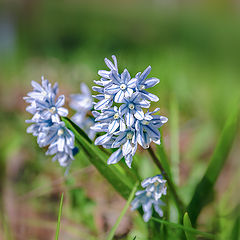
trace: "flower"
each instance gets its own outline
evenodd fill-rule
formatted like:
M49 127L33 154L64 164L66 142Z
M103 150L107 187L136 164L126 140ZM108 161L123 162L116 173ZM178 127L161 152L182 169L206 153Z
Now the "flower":
M121 113L120 113L119 109L115 106L113 108L105 109L95 118L95 121L100 121L101 123L97 125L99 127L101 124L103 128L102 127L102 131L105 126L108 126L108 133L111 134L112 134L118 130L123 131L126 129L125 123ZM91 128L94 129L95 125Z
M131 203L131 210L135 210L141 206L144 212L143 218L145 222L148 222L152 215L152 210L154 209L159 215L161 217L163 216L163 212L161 208L161 206L165 205L163 201L160 199L162 195L166 195L166 180L163 180L161 175L157 175L157 176L150 178L145 179L141 184L144 189L145 190L136 191L134 200Z
M91 117L89 113L93 106L93 99L91 93L91 92L88 87L85 83L81 83L80 87L82 94L74 94L70 95L70 104L69 104L72 109L76 111L76 112L71 119L73 120L73 122L86 132L90 139L94 139L96 132L92 129L91 128L94 124L94 120L92 116Z
M144 189L145 187L147 192L148 191L152 193L155 200L156 200L160 199L162 195L166 195L166 189L167 191L166 183L167 181L163 179L162 175L156 175L156 176L148 178L142 181L141 185Z
M55 102L55 95L53 94L49 94L49 97L44 99L45 100L36 100L36 106L37 116L38 114L40 118L45 119L50 119L54 122L60 122L60 116L64 116L65 118L68 114L68 110L66 108L62 107L65 103L65 96L63 95L59 96Z
M73 109L78 112L81 112L85 113L91 110L93 106L93 102L91 93L89 89L85 83L81 83L80 87L82 94L74 94L70 95L71 100L69 104L69 106Z
M150 103L148 101L141 99L141 95L137 92L134 93L130 96L132 97L127 97L122 100L122 104L123 103L120 107L120 111L122 115L126 115L125 116L126 125L130 127L131 126L134 124L135 120L142 120L144 117L144 113L142 108L148 108L150 107Z
M56 83L52 89L51 84L50 83L42 77L42 85L32 81L33 91L27 94L27 97L24 97L25 101L30 104L26 110L33 114L33 118L25 122L33 124L27 128L27 132L32 134L37 137L37 141L40 147L44 147L48 146L48 150L45 155L55 155L52 160L58 160L59 164L64 167L69 166L78 150L74 146L74 135L70 130L66 128L64 122L60 121L60 116L67 116L68 112L67 108L61 107L65 104L65 99L64 95L59 96L56 101L55 101L58 90L58 84Z
M158 101L158 97L146 91L146 89L155 86L160 80L156 78L148 78L151 68L150 66L145 69L143 73L138 73L133 79L126 68L121 74L118 69L116 57L112 56L114 63L107 59L104 60L110 71L100 70L98 73L101 77L100 81L93 81L98 85L91 88L99 94L92 96L98 101L93 103L94 105L94 109L93 113L95 120L95 124L90 128L97 132L103 132L104 134L100 136L95 140L95 144L108 148L117 148L108 160L108 164L114 164L118 162L124 157L128 167L131 167L132 160L137 148L138 144L145 148L149 147L150 142L160 144L160 134L159 129L163 124L167 122L167 118L154 114L157 110L151 112L143 110L150 108L151 101ZM131 140L127 138L131 136Z
M145 89L146 89L150 88L154 86L160 82L160 80L156 78L148 78L147 80L147 77L149 74L151 70L151 66L148 66L142 74L140 73L137 74L135 78L136 80L136 87L137 91L141 93L142 98L152 101L156 102L160 99L155 95L146 91Z
M159 111L159 107L152 112L149 112L145 113L143 119L137 120L135 124L135 127L137 131L137 142L144 148L148 148L151 142L152 141L158 144L160 144L160 133L159 129L162 125L168 121L169 120L165 117L157 115L151 115L156 112Z
M133 94L135 86L135 79L131 79L131 77L127 69L126 68L120 76L119 75L116 71L112 71L110 75L110 79L112 80L110 86L106 86L105 90L104 88L106 94L113 95L114 95L114 101L117 103L122 103L124 97L129 97Z
M113 63L108 59L106 57L104 60L106 64L110 70L110 71L103 70L99 70L98 73L103 79L101 80L105 80L110 78L109 77L112 71L116 71L118 73L117 59L116 58L114 55L112 55Z
M122 157L126 158L125 159L125 161L128 167L131 168L132 158L134 155L137 149L136 133L134 128L129 128L124 131L120 132L119 133L119 134L113 142L112 144L112 148L120 148L110 156L108 160L108 164L112 164L116 163L121 160Z
M30 103L30 106L29 106L25 109L32 114L35 114L37 110L36 109L36 100L45 101L43 100L47 98L51 95L52 95L56 96L58 92L58 85L59 84L55 83L52 89L51 84L49 81L42 76L41 78L42 82L42 86L38 83L34 81L31 82L33 89L33 91L29 92L25 98L24 96L24 100L28 103Z

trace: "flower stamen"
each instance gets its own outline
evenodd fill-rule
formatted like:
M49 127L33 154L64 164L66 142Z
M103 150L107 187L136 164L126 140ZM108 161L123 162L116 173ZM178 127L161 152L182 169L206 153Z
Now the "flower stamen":
M125 90L126 89L126 85L125 84L121 84L120 87L121 90Z
M131 102L128 107L129 107L129 109L133 110L134 108L134 106Z
M51 107L49 110L49 112L53 113L52 114L56 113L56 107Z

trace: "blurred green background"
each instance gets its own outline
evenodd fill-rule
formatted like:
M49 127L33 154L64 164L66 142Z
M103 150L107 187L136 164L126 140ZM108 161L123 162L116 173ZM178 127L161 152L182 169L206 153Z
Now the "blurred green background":
M160 101L151 107L161 107L161 114L168 117L169 121L163 129L164 140L168 154L173 164L182 197L188 203L194 188L204 172L227 117L239 103L240 85L240 3L233 0L211 1L149 0L113 1L107 0L75 1L58 0L52 1L41 0L7 1L2 0L0 4L0 119L1 123L0 138L0 194L1 212L0 239L54 239L59 201L61 192L65 190L64 209L60 239L104 239L123 207L125 202L83 157L81 162L75 160L68 176L64 178L64 170L44 155L44 150L39 148L34 137L26 133L27 124L23 121L31 116L25 112L26 103L21 99L31 89L30 80L40 81L42 74L53 83L57 81L60 86L60 92L67 96L71 93L78 93L81 81L92 85L99 69L106 69L103 59L113 54L117 55L120 71L127 67L132 76L151 65L152 71L151 75L160 78L161 82L151 90L160 97ZM239 133L228 160L215 188L215 201L204 209L198 221L200 229L207 231L214 229L220 233L218 239L226 239L231 231L234 220L239 217L239 147L240 139ZM117 232L117 239L146 239L146 227L138 216L129 212ZM148 177L157 172L150 163L148 153L142 152L142 159L137 159L142 177Z

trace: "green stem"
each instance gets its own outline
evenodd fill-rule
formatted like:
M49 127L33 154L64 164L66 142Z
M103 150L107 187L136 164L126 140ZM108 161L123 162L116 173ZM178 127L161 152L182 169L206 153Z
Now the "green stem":
M155 221L169 226L173 228L179 229L183 229L182 230L190 232L197 235L201 235L205 237L210 239L214 239L215 237L215 235L209 233L203 232L193 228L187 227L184 226L176 223L165 221L167 220L163 220L158 218L152 217L151 219Z
M133 200L134 196L135 193L139 184L139 182L136 182L136 183L133 188L130 194L127 202L122 211L113 227L110 232L107 238L107 240L112 240L117 229L122 219L126 213L130 205L132 200Z
M55 236L55 240L58 240L59 236L60 226L62 211L63 201L64 193L62 193L60 203L58 217L57 227Z
M164 168L159 160L156 155L151 146L148 149L149 152L153 160L153 161L157 166L161 172L161 173L165 178L167 180L168 186L173 195L174 200L177 206L179 212L182 216L184 213L184 209L185 209L184 205L182 201L178 195L173 182L171 180L167 174Z

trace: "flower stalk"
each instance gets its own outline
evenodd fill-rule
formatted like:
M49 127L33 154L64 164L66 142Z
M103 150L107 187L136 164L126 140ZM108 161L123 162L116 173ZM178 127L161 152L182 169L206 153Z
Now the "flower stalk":
M174 184L167 174L164 168L153 150L151 146L148 149L150 155L153 161L161 172L161 173L165 178L167 181L168 186L173 195L174 200L176 204L180 215L183 215L184 213L184 209L185 209L184 205L177 192Z

